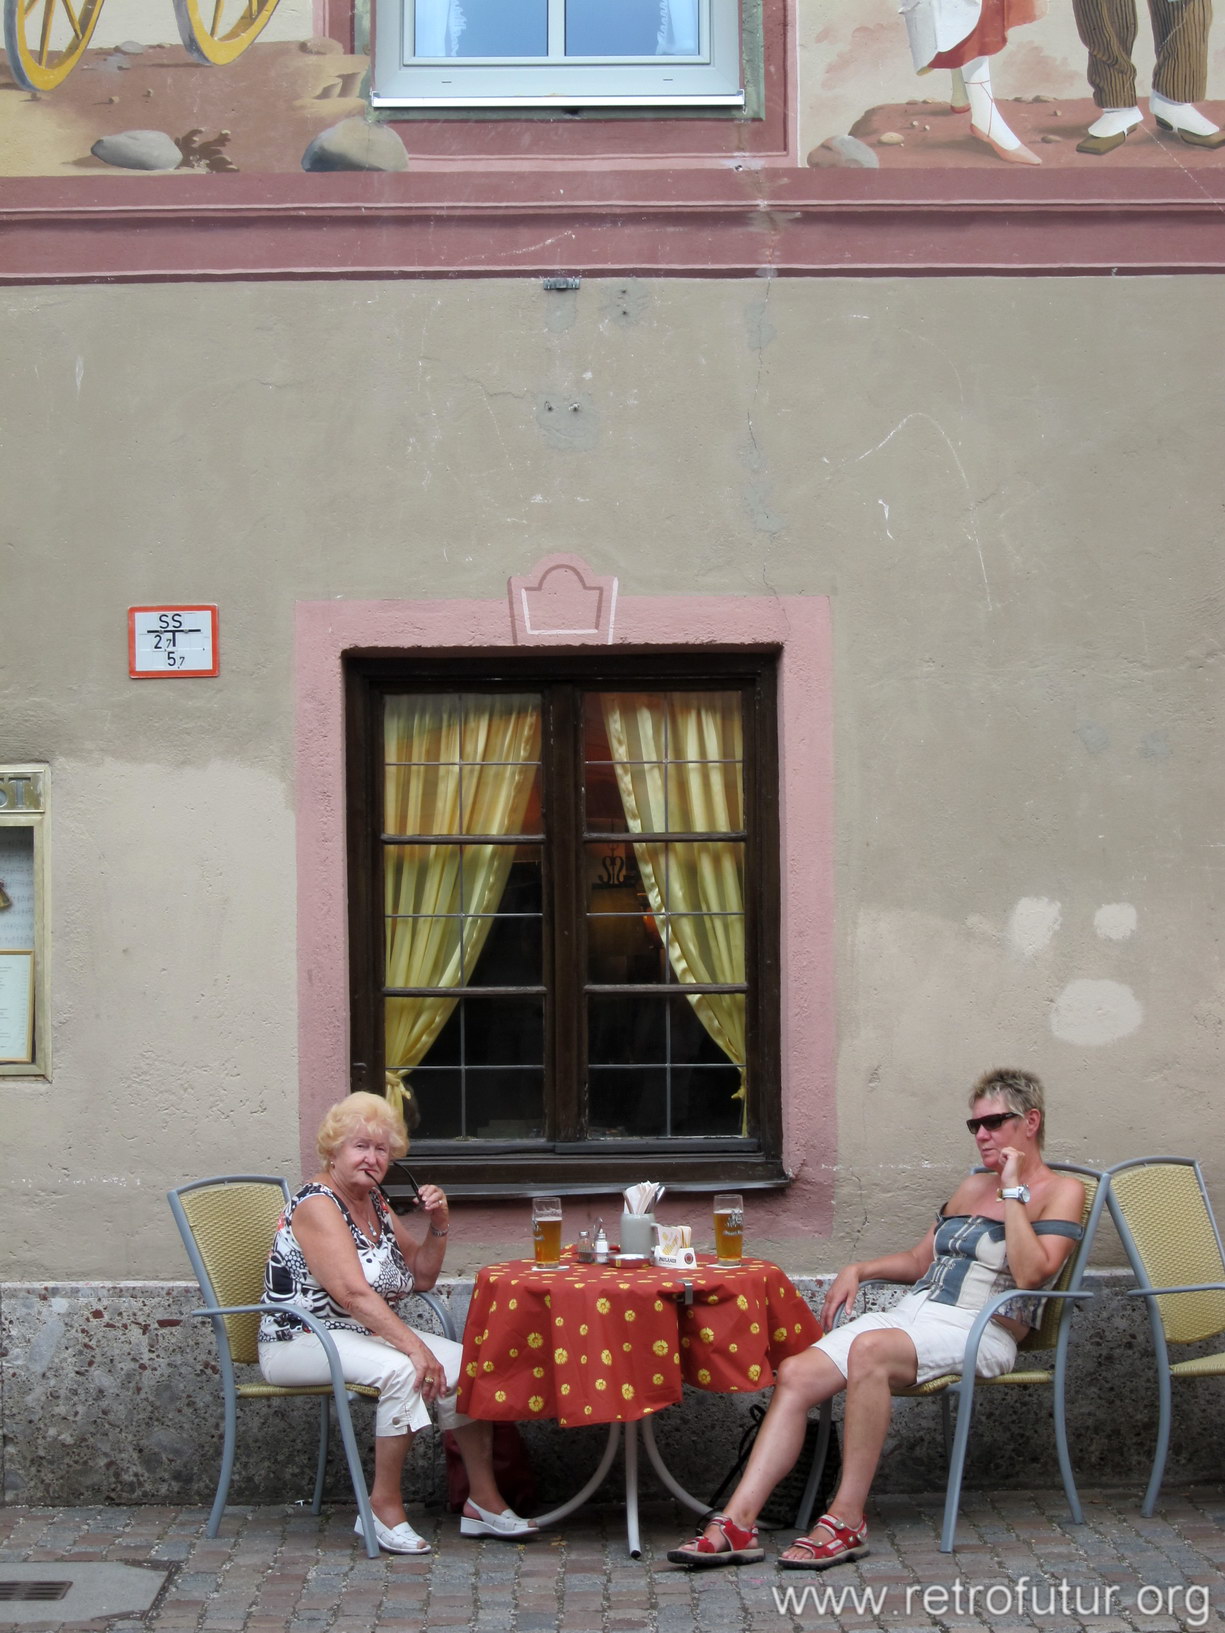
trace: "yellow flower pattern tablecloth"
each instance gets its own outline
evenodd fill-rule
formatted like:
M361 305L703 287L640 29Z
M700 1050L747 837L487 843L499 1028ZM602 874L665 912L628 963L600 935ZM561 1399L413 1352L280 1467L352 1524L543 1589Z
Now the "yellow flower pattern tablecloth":
M770 1261L746 1258L738 1268L724 1269L703 1255L696 1269L681 1272L654 1267L626 1268L581 1264L568 1256L558 1271L539 1270L531 1261L511 1261L485 1267L478 1275L465 1331L459 1407L472 1417L499 1422L551 1418L566 1426L637 1420L681 1400L683 1382L714 1392L754 1392L771 1386L778 1361L813 1344L822 1328L786 1275ZM693 1286L693 1304L684 1305L685 1281Z

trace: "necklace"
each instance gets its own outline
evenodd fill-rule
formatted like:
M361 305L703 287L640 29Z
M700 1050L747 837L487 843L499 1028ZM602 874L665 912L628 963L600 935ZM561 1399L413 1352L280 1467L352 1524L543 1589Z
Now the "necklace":
M349 1191L339 1183L334 1174L329 1172L328 1178L329 1186L342 1200L350 1216L363 1236L375 1245L382 1240L382 1223L369 1191L358 1193Z

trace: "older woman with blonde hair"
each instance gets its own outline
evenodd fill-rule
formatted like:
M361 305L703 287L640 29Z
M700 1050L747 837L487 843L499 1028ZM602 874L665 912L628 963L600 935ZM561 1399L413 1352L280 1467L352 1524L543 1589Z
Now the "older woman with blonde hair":
M428 1424L431 1405L440 1426L455 1433L471 1489L460 1522L461 1535L520 1539L535 1533L535 1525L512 1512L498 1489L492 1467L492 1426L459 1414L454 1403L462 1352L459 1343L409 1327L395 1309L413 1290L429 1291L441 1272L449 1226L447 1197L436 1185L421 1186L417 1197L428 1228L419 1239L393 1214L380 1188L392 1159L405 1155L409 1143L403 1120L387 1101L370 1093L354 1093L330 1108L315 1142L323 1167L293 1196L278 1225L265 1276L265 1300L279 1308L261 1319L260 1366L267 1381L281 1386L326 1383L330 1375L322 1344L294 1315L299 1308L319 1318L328 1329L347 1381L378 1387L374 1478L370 1494L377 1539L383 1550L409 1554L429 1552L429 1544L409 1525L400 1486L411 1435Z

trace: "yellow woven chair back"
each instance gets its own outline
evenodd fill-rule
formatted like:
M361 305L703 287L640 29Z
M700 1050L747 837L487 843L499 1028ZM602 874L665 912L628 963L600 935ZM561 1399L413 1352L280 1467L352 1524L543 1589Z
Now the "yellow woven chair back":
M262 1299L264 1271L284 1202L282 1193L277 1185L238 1182L209 1186L184 1193L180 1199L219 1305L257 1303ZM257 1362L259 1313L224 1316L232 1357L237 1364Z
M1065 1300L1045 1299L1040 1302L1040 1319L1018 1346L1018 1351L1037 1351L1054 1349L1058 1339L1058 1329L1065 1310ZM1069 1288L1081 1253L1081 1245L1077 1243L1065 1261L1058 1278L1052 1285L1056 1290L1065 1291ZM1099 1184L1095 1177L1077 1174L1086 1194L1080 1221L1083 1231L1087 1226Z
M1114 1173L1111 1182L1116 1202L1125 1218L1150 1284L1157 1287L1225 1281L1225 1262L1196 1167L1189 1163L1155 1163L1131 1166ZM1176 1343L1195 1343L1225 1330L1225 1291L1168 1296L1157 1300L1167 1339Z

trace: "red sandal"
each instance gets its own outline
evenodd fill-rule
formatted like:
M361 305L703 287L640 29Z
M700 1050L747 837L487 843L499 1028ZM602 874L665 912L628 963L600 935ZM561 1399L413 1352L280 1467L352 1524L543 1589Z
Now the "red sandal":
M764 1549L758 1544L758 1527L741 1528L723 1514L714 1514L706 1521L702 1532L691 1542L668 1552L667 1559L671 1562L693 1567L704 1568L761 1562L764 1558ZM707 1537L704 1530L712 1526L719 1531L723 1546Z
M866 1520L861 1521L858 1527L849 1527L832 1514L827 1513L821 1516L817 1524L826 1528L832 1534L826 1541L818 1541L810 1536L800 1536L789 1546L807 1556L796 1560L780 1556L777 1562L780 1569L819 1570L860 1558L870 1552L866 1542L867 1532Z

